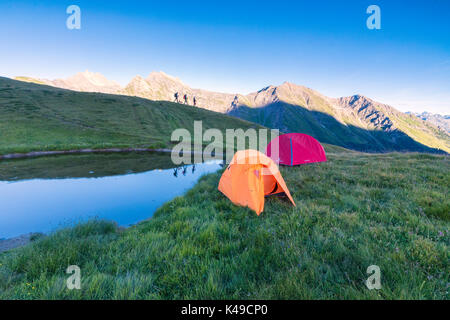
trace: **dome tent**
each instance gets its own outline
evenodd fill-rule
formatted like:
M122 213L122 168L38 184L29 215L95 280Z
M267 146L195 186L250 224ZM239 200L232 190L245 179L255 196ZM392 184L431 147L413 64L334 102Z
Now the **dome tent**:
M236 153L221 178L219 184L218 189L236 205L246 206L255 211L259 215L264 209L264 204L265 196L276 194L285 193L291 202L295 205L294 201L277 166L272 160L262 153L256 150L241 150Z
M318 141L312 137L308 135L300 133L290 133L281 135L271 141L266 148L266 155L279 164L293 166L302 164L327 161L324 149ZM278 155L277 157L274 151L278 147Z

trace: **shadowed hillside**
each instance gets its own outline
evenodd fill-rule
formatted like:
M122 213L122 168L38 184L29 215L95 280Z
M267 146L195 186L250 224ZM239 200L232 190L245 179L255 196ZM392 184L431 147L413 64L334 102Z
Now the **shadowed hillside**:
M237 117L256 122L272 128L277 128L285 132L300 132L309 134L321 141L330 143L361 151L379 152L394 151L444 152L450 152L450 136L432 124L424 122L414 116L403 113L388 105L377 102L361 95L339 98L329 98L307 87L286 82L279 86L269 86L259 91L237 99L228 113Z
M312 111L302 107L282 102L276 102L266 106L257 108L252 108L245 106L239 106L229 112L229 114L249 121L255 122L268 127L277 128L284 132L300 132L308 134L323 142L365 152L413 151L417 152L444 153L444 151L426 146L414 140L403 132L397 129L390 131L363 129L353 125L345 125L338 121L333 117L323 112L316 111Z

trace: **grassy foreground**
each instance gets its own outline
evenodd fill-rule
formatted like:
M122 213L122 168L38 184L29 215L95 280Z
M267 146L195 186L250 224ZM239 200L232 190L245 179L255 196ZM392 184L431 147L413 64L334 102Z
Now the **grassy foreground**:
M400 154L368 155L352 153L329 154L329 162L292 168L282 167L281 171L297 204L295 208L281 198L267 198L265 211L259 217L248 209L235 206L217 190L220 173L206 176L184 196L176 198L159 209L152 219L126 230L119 229L111 222L95 221L57 232L50 236L36 240L30 246L0 254L0 299L285 299L448 299L449 281L449 259L450 165L447 157L418 154ZM65 286L67 265L80 265L82 274L82 289L70 291ZM374 264L381 268L381 290L368 290L365 285L367 267Z

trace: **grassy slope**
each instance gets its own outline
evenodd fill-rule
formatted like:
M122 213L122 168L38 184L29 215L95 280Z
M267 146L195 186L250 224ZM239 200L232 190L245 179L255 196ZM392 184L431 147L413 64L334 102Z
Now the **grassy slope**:
M152 219L124 231L107 222L93 222L58 232L52 236L35 241L32 245L0 255L0 298L91 298L98 299L121 298L175 299L192 298L290 298L294 299L399 298L448 298L449 268L449 203L450 165L447 157L416 154L397 154L369 155L354 153L329 153L329 162L315 165L280 168L297 204L295 208L281 198L273 197L267 198L265 210L259 218L248 209L234 206L217 189L220 173L208 175L183 197L178 197L158 210ZM82 290L65 290L66 269L69 264L78 264L82 271ZM382 289L369 291L364 285L367 267L373 264L380 266L382 275Z
M204 131L208 128L228 129L239 128L246 129L252 127L257 128L261 126L222 114L198 108L167 102L159 102L133 97L92 93L83 93L9 79L0 77L0 154L41 150L60 150L90 148L123 147L145 147L156 148L169 147L171 132L177 128L187 128L192 134L194 120L203 120Z
M443 131L437 129L436 126L430 125L430 123L422 120L412 115L407 115L399 113L390 115L390 117L396 127L398 128L416 141L418 141L430 147L435 148L446 151L448 154L450 151L450 141L449 136Z
M39 84L46 85L46 83L37 79L31 78L32 77L22 76L17 76L19 77L15 77L14 80L22 81L27 82Z

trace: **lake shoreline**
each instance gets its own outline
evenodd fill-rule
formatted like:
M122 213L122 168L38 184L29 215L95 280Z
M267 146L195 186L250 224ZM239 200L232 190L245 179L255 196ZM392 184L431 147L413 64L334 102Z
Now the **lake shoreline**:
M181 167L171 166L165 167L163 163L172 161L168 149L161 152L132 152L124 154L106 152L102 155L89 153L82 155L74 155L70 154L39 159L19 160L16 165L14 160L6 160L0 168L0 172L13 168L11 176L15 179L8 179L0 174L0 191L7 201L2 204L2 210L16 212L16 216L24 215L29 209L24 210L18 203L24 203L25 199L19 200L15 199L15 195L22 193L15 189L16 183L2 185L2 181L22 182L33 185L31 180L42 179L49 183L51 179L58 185L65 179L88 178L93 177L84 183L83 188L91 190L85 196L99 195L102 200L108 198L106 209L102 209L102 205L96 203L83 208L75 209L75 212L65 218L70 220L72 216L78 217L95 207L97 211L87 214L86 218L96 217L102 220L114 222L125 228L149 219L157 209L173 198L164 196L156 197L152 194L159 194L158 190L162 190L163 182L170 186L165 192L169 191L173 193L173 197L181 195L193 187L201 175L220 169L219 163L198 163ZM8 233L8 224L14 222L3 215L0 219L0 253L27 245L35 239L34 235L37 230L40 235L48 236L47 229L37 229L31 225L25 225L12 233ZM115 177L115 180L122 179L123 184L127 186L137 186L145 182L145 187L149 188L146 192L134 192L128 187L120 192L131 197L124 197L126 203L120 203L117 196L109 196L109 194L118 195L121 183L112 184L111 189L102 182L103 178ZM123 208L131 198L143 208L136 212L136 218L131 218L126 221L117 220L117 214L124 210L115 208ZM36 208L34 214L39 214L39 210L48 213L57 208L54 214L69 210L55 200L33 203L32 207ZM42 189L53 190L52 195L58 194L57 199L65 198L57 192L71 185L66 184L62 187L52 187L47 184ZM30 176L19 176L14 170L22 170L21 163L30 168ZM157 189L151 189L148 181L154 181L159 184ZM114 209L108 207L112 200L116 202ZM27 193L31 193L29 187L22 187ZM68 207L75 208L77 200ZM49 196L38 196L37 199L45 199ZM73 168L71 173L65 169L69 167ZM38 165L32 166L34 161L39 161ZM93 184L98 186L94 188L88 186ZM111 149L102 149L102 151L111 151ZM88 159L100 159L97 162ZM98 162L105 162L101 167ZM62 162L57 159L68 159ZM39 208L44 205L45 211ZM65 170L59 171L59 166ZM65 200L73 201L70 197ZM51 223L60 223L58 220ZM82 180L74 180L78 183ZM138 188L138 191L145 188ZM32 200L28 199L27 204Z
M55 151L36 151L25 153L15 153L3 155L0 155L0 160L28 158L44 156L58 155L75 154L98 153L116 153L139 152L160 152L169 153L173 151L170 149L164 149L142 148L113 148L95 149L88 148L84 149L61 150Z

